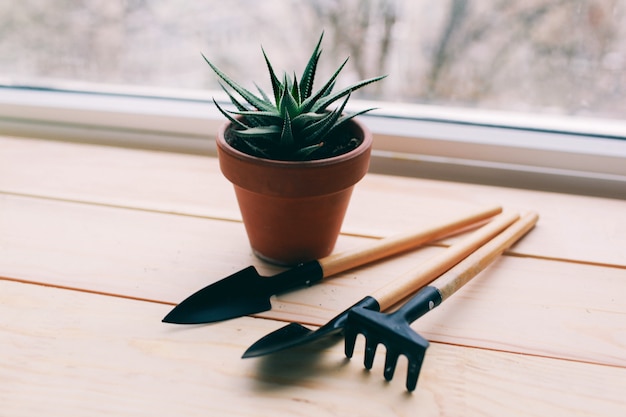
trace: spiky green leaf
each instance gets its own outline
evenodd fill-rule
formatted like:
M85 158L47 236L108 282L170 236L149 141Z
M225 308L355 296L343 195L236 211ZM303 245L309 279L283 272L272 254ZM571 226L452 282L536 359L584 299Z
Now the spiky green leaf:
M292 129L296 132L300 131L309 125L314 123L322 119L327 116L325 114L315 113L304 113L299 115L292 120Z
M336 82L333 82L326 90L322 96L323 97L329 96L332 93L335 86Z
M220 82L218 82L218 83L223 90L228 96L231 102L237 109L241 111L245 111L250 110L248 107L238 101L234 95Z
M269 97L262 88L255 83L255 86L257 89L262 98L267 102L271 103L271 101Z
M251 127L233 117L219 105L215 99L213 99L213 102L217 109L234 125L242 129L248 129Z
M290 85L287 77L285 74L284 79L284 83L285 87L282 95L280 101L279 111L283 118L287 114L292 118L297 116L300 112L298 104L291 94L291 89L286 87Z
M249 111L232 111L229 113L237 115L244 116L246 121L251 118L256 121L255 126L265 126L278 124L279 126L283 121L283 117L276 111L271 112Z
M303 72L302 76L300 80L300 95L302 100L304 100L310 96L312 92L315 76L320 55L321 55L321 43L324 35L323 31L317 44Z
M268 158L272 157L271 153L267 151L267 150L256 145L256 144L253 140L249 140L245 138L240 138L243 143L251 150L253 155L256 155Z
M291 94L294 99L294 100L298 106L301 104L300 90L298 84L297 78L294 72L293 79L291 89Z
M286 146L292 146L295 141L292 129L291 119L288 112L284 118L283 128L281 134L280 141L281 145Z
M219 77L249 103L253 106L259 110L264 111L269 111L273 108L272 104L265 101L259 98L248 90L241 86L237 83L231 79L224 73L215 66L203 55L202 55L205 60L208 64Z
M329 134L330 134L335 130L340 127L344 125L349 121L358 116L366 113L370 111L375 110L375 108L370 108L368 109L362 110L357 112L344 115L339 118L336 122L332 128L328 133Z
M228 96L231 102L237 108L239 112L250 112L247 118L246 116L245 122L251 127L259 126L267 124L262 118L257 117L261 112L257 110L250 110L250 108L241 103L220 83L219 83L222 88ZM233 114L237 112L229 112Z
M350 96L348 95L341 105L336 109L329 113L328 117L319 122L318 121L319 125L315 126L310 126L303 130L303 134L305 134L310 142L322 141L322 140L334 127L337 121L341 115Z
M281 131L281 127L275 125L271 126L262 126L254 127L243 130L237 130L233 132L236 136L248 139L249 140L253 138L261 140L271 141L275 141L280 138Z
M380 80L386 77L386 76L380 76L368 79L355 84L345 88L331 95L322 98L318 101L312 106L311 111L319 112L324 110L331 104L337 100L347 95L351 94L351 92L360 88L367 85Z
M309 97L302 103L301 107L304 112L314 111L313 108L319 99L327 94L329 90L334 84L337 77L341 71L348 61L347 57L344 61L328 80L323 87L314 94Z
M322 142L316 144L304 147L297 150L297 151L293 154L299 158L297 159L305 159L314 152L320 149L325 144Z
M262 47L262 51L270 76L271 83L275 101L275 105L278 106L280 98L282 94L281 88L281 84L277 77L273 68L263 48Z

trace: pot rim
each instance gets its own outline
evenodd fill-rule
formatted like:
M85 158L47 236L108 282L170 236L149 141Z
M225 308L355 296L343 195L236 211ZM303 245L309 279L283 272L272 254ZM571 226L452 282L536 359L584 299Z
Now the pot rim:
M306 161L290 161L274 160L253 156L235 149L226 142L224 134L231 122L224 123L218 132L217 139L218 156L221 169L224 176L237 187L258 193L280 197L297 197L314 196L337 192L352 186L362 179L368 170L373 140L371 131L364 125L353 118L350 122L355 129L355 134L362 138L362 142L354 150L329 158Z
M293 168L303 169L308 167L313 168L322 166L335 164L347 159L353 158L369 150L373 142L373 137L364 124L356 119L352 119L346 123L354 124L361 133L362 141L357 147L347 152L329 158L325 158L310 160L296 161L271 159L250 155L231 146L225 139L225 131L233 124L229 121L224 122L219 128L216 140L218 147L232 156L241 160L247 160L256 164L276 167Z

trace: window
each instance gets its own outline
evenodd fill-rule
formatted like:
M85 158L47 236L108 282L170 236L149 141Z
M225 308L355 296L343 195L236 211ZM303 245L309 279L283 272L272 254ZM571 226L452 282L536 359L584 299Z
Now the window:
M325 35L321 74L330 74L347 55L351 57L340 81L347 83L386 72L388 79L360 91L357 99L376 102L380 110L366 117L378 137L376 167L385 172L535 187L546 186L546 176L557 182L551 188L616 196L626 192L626 122L626 0L449 0L438 2L399 0L222 1L162 0L58 0L54 7L36 0L0 3L0 128L5 133L105 139L115 143L210 152L204 139L221 120L209 103L218 82L201 58L201 51L237 80L266 81L261 44L278 68L300 71L323 28Z

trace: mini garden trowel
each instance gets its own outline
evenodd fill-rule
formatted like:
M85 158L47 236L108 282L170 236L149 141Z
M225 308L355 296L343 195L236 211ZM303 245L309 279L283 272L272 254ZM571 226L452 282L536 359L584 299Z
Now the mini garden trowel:
M472 254L472 253L495 237L519 218L518 213L504 213L487 224L468 235L439 254L418 265L410 271L376 291L342 312L323 326L316 330L312 330L298 323L293 322L261 338L246 350L242 357L247 358L267 355L341 334L344 330L350 313L355 310L361 308L373 311L384 311L406 298Z
M462 217L415 231L407 232L378 240L369 245L329 256L321 259L305 263L271 277L261 276L253 266L248 267L208 286L193 294L179 304L164 318L162 322L181 324L196 324L216 322L271 310L270 296L304 286L310 286L328 277L353 268L400 253L459 231L502 212L501 206L492 206L470 212Z

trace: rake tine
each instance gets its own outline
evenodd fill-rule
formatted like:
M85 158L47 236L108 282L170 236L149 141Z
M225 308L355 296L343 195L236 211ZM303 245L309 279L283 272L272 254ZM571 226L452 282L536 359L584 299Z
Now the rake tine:
M410 326L412 322L437 306L473 278L533 227L538 218L537 213L528 213L455 266L420 291L398 310L390 314L386 314L356 306L350 310L345 324L346 344L346 356L352 356L357 335L362 333L366 338L365 367L371 370L377 345L382 343L387 349L384 372L385 379L389 381L393 378L399 355L404 354L408 360L406 387L408 391L413 391L416 387L423 361L429 342L416 333Z
M365 351L364 358L364 365L367 370L371 369L373 365L374 360L376 351L379 343L377 340L372 340L372 338L367 338L366 341Z
M344 340L345 338L344 347L344 352L347 358L352 358L354 351L356 343L356 339L358 335L358 333L354 327L349 328L344 328Z
M415 390L417 384L420 371L422 366L423 360L418 361L420 362L409 362L408 370L407 375L406 386L407 390L411 392Z
M397 351L390 348L388 348L387 351L384 368L384 378L389 382L393 377L397 364L399 358L400 352Z

